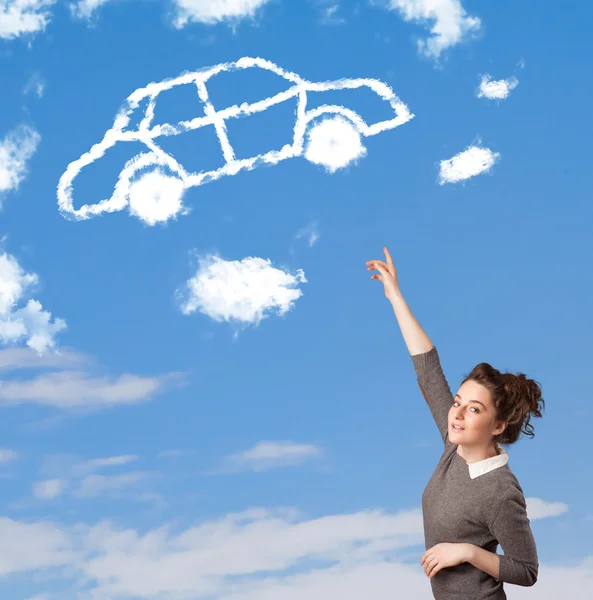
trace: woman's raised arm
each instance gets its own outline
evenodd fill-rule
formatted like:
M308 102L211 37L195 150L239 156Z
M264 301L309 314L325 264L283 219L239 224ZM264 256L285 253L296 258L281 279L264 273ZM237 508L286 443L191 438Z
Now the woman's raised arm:
M377 260L367 261L367 269L380 271L372 275L370 279L379 279L383 284L386 297L391 303L403 337L407 347L411 355L422 354L432 349L433 345L429 337L419 324L406 302L401 292L397 275L392 258L387 248L383 247L387 261Z
M391 303L403 337L411 356L416 371L418 384L431 412L445 445L448 443L448 414L452 404L453 396L441 366L438 353L427 334L422 328L412 313L401 292L394 264L388 249L384 247L386 261L374 260L366 262L368 270L378 270L380 274L374 273L371 279L379 279L383 283L386 296Z

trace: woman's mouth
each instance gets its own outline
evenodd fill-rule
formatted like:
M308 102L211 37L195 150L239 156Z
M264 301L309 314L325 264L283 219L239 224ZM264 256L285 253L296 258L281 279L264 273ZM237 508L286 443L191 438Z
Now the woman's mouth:
M463 431L464 429L464 428L458 425L454 424L452 424L451 427L452 430L457 432L459 431Z

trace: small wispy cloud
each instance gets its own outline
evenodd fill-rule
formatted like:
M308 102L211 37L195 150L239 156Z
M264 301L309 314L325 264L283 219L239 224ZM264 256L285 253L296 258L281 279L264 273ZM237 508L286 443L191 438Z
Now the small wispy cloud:
M241 260L225 260L215 255L208 255L204 257L198 257L198 268L196 274L188 280L184 288L177 291L177 295L181 302L181 313L188 315L197 311L219 322L235 321L245 324L258 324L273 311L283 315L293 307L297 299L302 296L302 291L295 286L307 281L301 268L294 274L272 266L271 259L248 257Z
M312 221L302 228L298 230L295 235L295 239L299 239L306 238L309 247L312 247L316 244L320 237L319 227L319 223L316 221Z
M28 80L25 85L23 89L23 94L27 95L33 93L39 98L42 98L45 88L45 81L42 76L38 73L34 73Z
M151 475L149 472L130 472L114 475L103 475L95 474L84 477L73 491L74 498L89 498L96 497L100 495L108 495L112 497L119 497L119 492L126 488L133 487L146 481Z
M507 79L493 81L490 75L487 74L482 77L481 82L476 92L477 98L482 98L502 100L508 98L512 90L516 88L519 83L518 79L514 76Z
M480 30L481 22L479 18L467 14L460 0L387 0L388 8L398 12L405 21L418 23L430 29L431 35L425 40L418 40L418 48L420 53L430 58L438 58L443 51L469 38Z
M63 493L67 486L67 482L60 479L46 479L38 482L34 484L33 489L34 496L38 499L43 500L53 500Z
M235 471L240 470L263 471L283 467L300 465L308 460L321 457L323 453L322 449L316 445L306 444L299 444L289 441L274 442L268 441L261 441L251 448L227 457L223 470Z
M491 151L490 149L476 146L471 146L466 150L456 155L450 159L444 160L440 162L440 184L449 183L455 183L489 171L499 158L501 154Z
M20 455L17 451L10 449L4 448L0 448L0 465L4 465L13 462L18 459Z
M0 142L0 202L7 193L18 189L20 184L26 177L28 170L28 162L36 150L41 138L38 132L26 125L21 125L10 131ZM0 4L0 15L2 14Z
M26 273L22 268L15 257L3 251L0 255L0 340L5 344L10 344L25 340L26 345L41 355L47 350L56 347L55 337L58 333L66 328L66 322L59 318L52 320L51 313L42 309L41 303L33 299L29 299L24 306L20 306L26 299L32 289L38 282L38 276L33 273Z
M138 455L120 455L111 457L90 459L86 461L83 461L75 465L72 469L72 475L82 475L88 473L92 473L102 469L113 467L117 467L129 464L138 460Z
M558 516L567 512L569 509L567 504L563 502L549 502L539 498L531 497L526 499L528 518L531 520Z
M0 0L0 38L8 39L12 39L29 34L33 34L44 30L50 19L49 7L54 4L55 0Z
M42 500L51 500L62 494L68 489L73 498L89 498L105 495L116 497L122 490L133 487L144 482L154 475L146 471L131 471L112 474L104 474L99 471L112 470L124 467L138 460L139 456L131 454L120 455L82 460L70 455L51 455L45 458L40 474L47 476L35 484L33 489L35 497Z

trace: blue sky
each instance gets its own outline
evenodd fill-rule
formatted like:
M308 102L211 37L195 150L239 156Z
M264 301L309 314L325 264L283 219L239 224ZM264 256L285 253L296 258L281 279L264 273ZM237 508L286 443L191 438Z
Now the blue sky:
M540 559L540 579L534 588L505 587L510 598L585 600L593 572L590 446L586 434L593 415L589 382L593 243L589 149L592 136L589 26L593 8L577 1L528 3L446 0L435 13L429 0L290 2L286 0L57 3L0 1L0 194L2 223L0 265L0 475L2 479L0 541L0 596L9 600L246 600L431 598L430 584L418 562L424 551L420 505L422 491L441 454L441 440L416 384L411 361L380 283L371 280L364 263L390 248L407 302L439 350L452 388L480 361L535 378L542 386L546 409L534 436L508 448L510 465L524 489ZM312 82L369 77L387 83L415 118L360 141L367 151L335 171L298 156L184 190L181 212L172 205L175 187L167 188L159 206L173 216L150 224L150 185L134 188L142 214L125 209L81 220L58 211L57 185L66 168L102 139L129 95L145 85L243 57L261 57ZM295 107L280 105L226 125L237 158L247 158L292 143ZM284 79L254 70L221 74L208 90L214 106L262 100L287 88ZM81 171L73 187L74 208L109 197L128 156L121 143ZM169 138L187 168L218 169L225 162L212 126ZM334 101L370 120L391 119L389 104L366 89L334 91ZM155 107L155 122L177 122L203 116L203 107L179 90ZM479 149L488 168L477 167L466 150ZM318 129L322 150L329 138Z

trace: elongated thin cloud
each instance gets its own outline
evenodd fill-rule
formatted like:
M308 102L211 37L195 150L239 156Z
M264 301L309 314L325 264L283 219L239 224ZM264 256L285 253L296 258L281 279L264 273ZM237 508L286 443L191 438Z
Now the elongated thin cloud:
M40 136L35 130L28 126L22 125L9 132L0 142L0 202L7 193L16 190L27 174L28 168L28 162L36 150L40 140Z
M53 407L65 410L80 408L98 408L116 405L128 405L142 403L162 390L170 376L152 377L144 377L131 374L124 374L114 378L104 376L94 377L86 373L68 371L41 375L31 380L0 381L0 406L7 405L33 404Z
M66 322L59 318L53 320L50 313L42 309L42 305L37 300L29 299L24 306L18 307L19 303L23 302L32 289L38 282L38 276L33 273L26 273L22 268L14 256L5 252L0 255L0 340L5 344L11 344L24 340L28 346L40 354L56 346L55 337L58 333L66 328Z
M476 94L478 98L496 99L501 100L508 98L512 90L516 88L519 83L518 79L514 76L507 79L493 81L490 75L483 75Z
M298 298L302 296L302 291L296 286L307 281L301 268L294 274L272 266L270 259L249 257L240 261L234 260L227 261L214 254L199 258L197 271L177 293L181 301L181 311L186 315L199 312L219 322L232 321L256 325L273 311L281 316L291 309Z
M501 155L486 148L471 146L466 150L449 159L441 161L440 166L440 184L449 183L455 183L489 171Z
M480 18L468 15L462 5L460 0L388 0L388 7L398 12L405 21L416 22L430 28L431 36L425 40L418 40L418 48L420 53L431 58L438 58L443 51L467 39L479 31L481 24Z
M276 468L299 465L308 460L322 456L323 452L320 447L310 444L299 444L289 441L281 442L263 441L258 443L253 447L227 457L226 462L226 468L232 471L250 470L255 471L264 471Z
M53 4L55 0L0 0L0 38L9 39L13 39L24 35L37 33L44 30L50 20L49 7Z
M343 79L318 83L309 81L262 58L244 57L238 60L187 73L173 79L152 83L133 92L115 118L113 126L105 133L103 139L78 159L70 163L59 180L57 192L59 209L66 218L82 220L104 213L129 209L130 213L150 225L163 223L190 211L183 203L184 192L188 189L267 164L272 165L284 160L301 156L331 173L357 162L366 152L361 140L404 124L414 116L387 84L375 79ZM226 121L242 117L249 117L288 100L297 104L293 131L282 148L239 160L227 134ZM75 209L73 199L74 181L82 169L104 156L105 152L120 142L137 142L146 146L146 152L141 152L124 164L110 197ZM208 96L208 81L219 73L256 69L271 72L284 80L286 89L275 95L250 104L246 102L216 111ZM190 172L172 156L163 151L154 140L162 136L179 135L203 127L213 127L220 145L222 167L213 170ZM307 109L307 94L311 92L323 100L319 93L334 90L347 90L367 87L390 106L391 118L368 123L349 107L329 104ZM193 119L176 123L152 124L159 94L177 86L193 86L203 106ZM129 127L134 113L140 125Z

